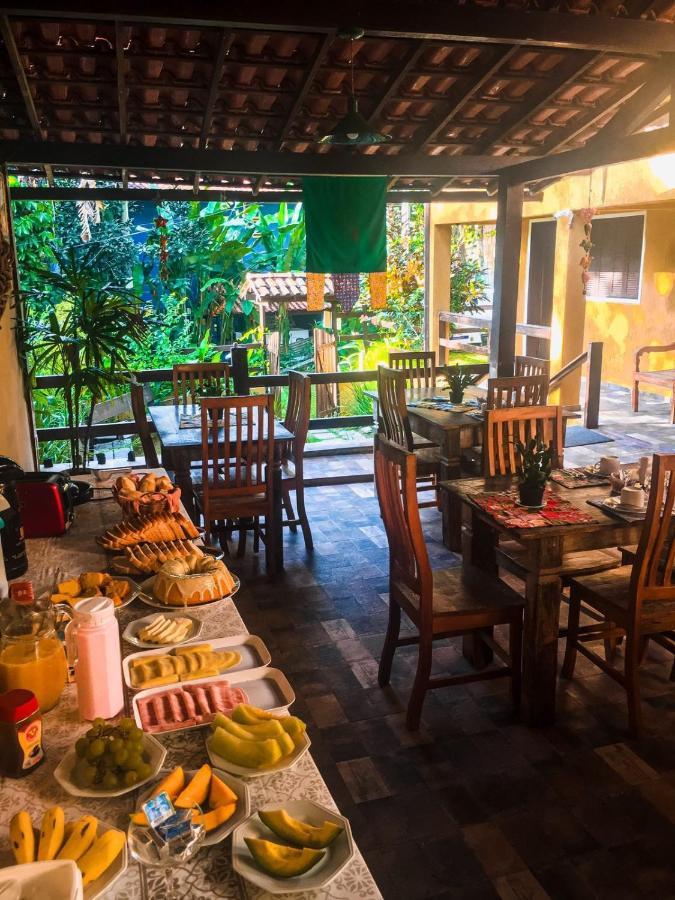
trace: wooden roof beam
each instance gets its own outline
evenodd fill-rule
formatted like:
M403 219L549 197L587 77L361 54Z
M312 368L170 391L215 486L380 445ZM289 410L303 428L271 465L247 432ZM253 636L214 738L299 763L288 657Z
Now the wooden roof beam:
M368 120L371 126L377 124L385 107L397 94L404 78L409 75L421 56L425 48L425 42L420 40L412 43L402 58L399 64L386 85L384 90L374 103L369 115Z
M317 73L324 61L330 46L334 39L336 31L333 29L323 36L318 42L308 66L303 80L299 90L295 97L282 128L275 148L279 151L290 134L296 116L301 109L312 86Z
M147 0L141 6L134 0L99 0L89 3L89 9L82 3L67 3L63 0L40 0L36 3L4 8L10 15L43 18L102 20L122 17L128 21L183 25L316 33L324 33L341 27L346 22L358 22L369 36L483 43L521 43L533 46L603 50L615 52L656 54L675 51L675 30L670 23L598 15L578 16L570 13L488 8L465 5L450 7L445 3L392 4L386 0L344 0L339 4L309 4L304 0L287 0L282 5L275 0L244 4L214 4L208 0L194 0L177 14L178 4L167 5L163 0ZM229 18L222 17L225 10L229 13Z
M198 145L201 150L206 148L212 124L213 116L218 96L220 83L224 70L224 66L234 40L234 32L229 32L223 29L221 33L215 60L213 66L213 71L204 110ZM199 193L200 172L196 171L194 176L193 191L195 195Z

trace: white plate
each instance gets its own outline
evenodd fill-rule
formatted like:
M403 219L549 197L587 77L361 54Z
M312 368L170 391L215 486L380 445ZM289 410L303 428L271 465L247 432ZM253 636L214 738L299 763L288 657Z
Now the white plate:
M115 612L125 608L136 598L141 596L142 592L140 587L131 577L120 575L111 576L116 580L128 582L130 587L130 591L128 595L122 603L115 607ZM72 608L72 604L68 602L64 601L60 605ZM71 579L61 579L61 581L69 580ZM82 597L76 599L88 599L83 597ZM50 593L56 593L56 590L55 590ZM72 576L75 578L78 576Z
M264 642L256 635L242 634L225 638L218 638L210 640L193 641L181 644L181 650L187 650L191 645L200 646L208 643L214 651L225 649L236 651L241 655L240 663L220 673L221 676L227 677L232 673L258 668L267 667L271 661L271 656ZM162 648L155 648L150 651L139 652L131 654L123 660L123 674L125 683L130 690L135 691L139 689L131 683L130 673L131 661L138 659L150 659L154 656L161 656L171 652L175 645L167 645ZM195 679L190 679L186 682L177 681L172 685L165 685L164 687L178 686L182 683L194 683Z
M283 714L295 700L295 693L283 673L277 669L268 666L236 673L231 678L225 673L220 676L195 680L179 685L158 687L137 692L132 696L132 708L135 721L139 728L143 728L138 709L138 701L153 695L182 687L205 684L224 678L228 681L231 687L241 687L246 693L249 704L269 711L275 714ZM197 725L179 726L151 734L163 735L206 727L211 723L203 723Z
M68 752L60 761L54 771L54 777L64 790L73 796L79 797L106 798L118 797L135 790L153 780L163 765L167 752L166 748L150 734L144 733L142 748L148 755L148 761L152 770L149 776L129 787L125 787L112 790L99 790L92 788L81 788L72 781L71 774L77 758L75 749Z
M622 504L618 498L610 497L604 501L603 505L610 509L626 514L629 514L637 516L642 516L646 515L647 508L646 504L640 507Z
M224 600L232 598L239 590L241 585L240 579L233 573L231 573L235 583L232 592L221 597L199 603L194 603L184 606L179 606L168 604L156 599L152 593L152 586L154 582L154 575L142 582L140 591L138 596L141 601L147 605L158 609L174 611L188 610L222 602Z
M0 869L0 896L4 897L5 886L19 886L21 897L37 898L49 896L52 900L82 900L83 896L82 876L73 860L51 860L20 864Z
M284 758L274 765L263 769L259 769L240 766L222 757L211 749L208 739L206 743L208 755L212 766L217 767L238 776L245 778L255 778L274 774L285 770L291 767L303 756L307 753L311 745L311 741L307 733L303 731L299 743L292 754Z
M232 862L234 870L241 876L262 889L274 895L289 894L301 891L306 892L323 888L341 872L354 856L354 844L349 821L344 817L310 800L298 799L272 804L267 804L261 809L266 810L283 808L290 816L319 827L326 820L342 825L344 831L326 848L324 858L305 874L291 878L276 878L262 870L253 859L243 837L253 837L290 845L265 826L256 813L234 830L232 842Z
M242 822L250 816L251 806L249 786L239 779L216 767L212 767L212 774L217 776L236 794L238 799L236 811L231 818L218 827L205 835L202 846L211 846L221 842ZM140 798L136 807L138 811L152 792L152 788L143 793ZM186 785L198 770L194 769L185 769ZM167 775L170 770L166 770L161 777ZM162 779L158 777L157 784Z
M197 639L204 625L200 620L186 612L174 612L167 608L164 612L165 618L189 618L193 624L192 631L182 642L164 644L154 643L141 640L138 635L143 628L147 627L158 617L156 613L134 620L128 624L122 636L127 642L142 648L167 651L171 648Z

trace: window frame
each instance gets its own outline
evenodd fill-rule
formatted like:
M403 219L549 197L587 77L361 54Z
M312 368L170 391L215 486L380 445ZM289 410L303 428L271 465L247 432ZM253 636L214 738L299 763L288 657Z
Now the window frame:
M642 235L640 261L638 275L638 285L637 298L615 297L603 297L595 296L590 293L586 294L586 300L595 303L614 303L628 305L640 305L642 298L643 276L646 241L646 223L647 215L646 210L632 210L628 211L616 212L602 214L594 216L592 223L602 219L610 219L641 216L642 220ZM593 240L591 231L591 241Z

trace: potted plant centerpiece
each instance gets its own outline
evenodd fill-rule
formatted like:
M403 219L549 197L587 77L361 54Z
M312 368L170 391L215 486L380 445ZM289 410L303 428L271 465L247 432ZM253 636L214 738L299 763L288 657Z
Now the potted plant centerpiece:
M217 381L207 378L202 382L194 385L191 394L192 403L196 405L205 397L216 397L221 396L223 392Z
M470 374L462 372L458 364L453 367L448 369L448 383L449 399L451 403L458 405L462 404L466 388L472 384L473 376Z
M521 458L521 465L519 491L521 505L529 507L542 507L546 483L550 476L552 467L553 451L553 444L547 445L538 438L534 437L524 444L519 441L515 441L515 447Z

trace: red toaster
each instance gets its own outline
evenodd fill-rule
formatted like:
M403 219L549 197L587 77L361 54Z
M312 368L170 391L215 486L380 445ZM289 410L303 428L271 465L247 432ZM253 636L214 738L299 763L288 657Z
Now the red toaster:
M17 479L15 486L19 502L21 518L26 539L63 535L73 521L73 493L77 491L68 476L60 473L28 472Z

